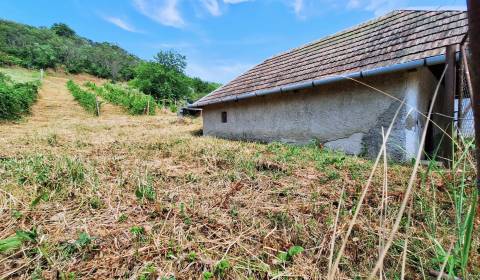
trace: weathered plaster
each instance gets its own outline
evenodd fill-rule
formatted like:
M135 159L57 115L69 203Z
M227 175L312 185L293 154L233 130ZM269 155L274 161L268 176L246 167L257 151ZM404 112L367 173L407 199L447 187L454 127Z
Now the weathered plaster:
M402 108L398 120L395 124L387 145L389 156L396 160L406 160L414 154L422 127L422 122L415 110L425 111L429 95L433 92L430 81L424 83L423 79L435 79L427 68L412 72L406 72L377 76L361 80L365 83L389 94L391 97L371 88L349 80L334 84L326 85L307 90L252 98L240 101L208 106L203 109L204 135L233 139L242 139L266 142L277 141L289 143L302 144L315 140L332 149L339 149L351 154L365 153L372 157L376 155L382 142L381 128L387 129L400 103L397 99L401 100L405 99L408 105ZM221 123L221 114L224 110L228 115L228 123Z

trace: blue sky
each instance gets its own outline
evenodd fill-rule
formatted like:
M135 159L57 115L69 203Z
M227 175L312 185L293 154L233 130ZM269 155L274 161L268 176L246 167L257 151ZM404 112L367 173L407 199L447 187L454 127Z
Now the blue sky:
M149 59L160 50L174 49L187 56L188 65L187 70L188 74L212 81L225 83L267 58L290 49L318 39L383 14L394 9L405 8L432 9L465 9L465 0L273 0L95 0L2 0L0 4L0 17L6 19L37 26L49 26L57 21L66 23L83 36L93 40L113 42L142 58Z

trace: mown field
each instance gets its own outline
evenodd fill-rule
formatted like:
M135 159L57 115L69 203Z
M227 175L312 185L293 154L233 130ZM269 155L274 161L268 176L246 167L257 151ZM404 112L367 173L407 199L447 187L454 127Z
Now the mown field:
M327 279L373 165L372 161L328 151L316 144L300 147L276 143L266 144L230 141L201 136L201 119L183 119L170 112L157 109L156 115L131 115L124 109L105 102L98 117L84 110L67 90L66 83L70 79L81 85L90 80L100 85L102 81L85 75L77 76L49 73L43 81L38 98L29 115L18 121L0 122L0 279ZM385 279L432 279L432 274L443 269L465 279L480 279L480 239L477 233L479 220L469 221L474 174L468 160L461 158L453 170L422 166L415 184L412 197L382 268ZM335 279L362 279L368 276L391 229L405 192L412 169L411 165L381 164L376 172L340 261ZM473 234L467 230L474 224L478 225ZM465 242L473 235L470 246Z

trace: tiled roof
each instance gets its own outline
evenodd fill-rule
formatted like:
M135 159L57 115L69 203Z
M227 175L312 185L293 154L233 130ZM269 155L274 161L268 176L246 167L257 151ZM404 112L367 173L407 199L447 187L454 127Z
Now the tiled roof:
M211 102L217 102L228 97L281 87L292 84L377 68L381 67L444 54L446 45L459 43L467 32L467 13L463 11L433 11L399 10L314 42L278 55L268 59L246 72L227 84L199 100L194 105L201 106Z

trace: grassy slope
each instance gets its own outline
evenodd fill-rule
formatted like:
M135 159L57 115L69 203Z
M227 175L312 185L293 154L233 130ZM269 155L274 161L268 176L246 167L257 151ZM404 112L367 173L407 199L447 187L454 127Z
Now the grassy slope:
M14 81L23 83L24 82L28 82L35 81L40 79L40 71L36 70L30 70L22 68L14 67L10 67L12 68L0 68L0 73L3 73L11 77Z
M131 116L107 112L96 118L86 115L65 89L66 78L48 76L32 116L23 124L0 124L0 204L5 206L0 212L0 239L9 236L19 229L29 230L36 226L39 243L25 243L25 254L1 255L0 271L7 273L24 264L13 276L40 275L49 278L58 272L82 277L101 278L175 275L177 279L198 278L207 271L229 279L286 275L310 278L323 278L327 270L330 238L333 230L336 208L342 187L346 187L345 202L340 212L339 233L344 234L359 193L372 165L369 161L326 151L315 146L295 147L279 144L264 144L230 141L197 136L201 125L200 120L178 120L174 114L160 113L156 116ZM452 198L447 193L450 174L436 174L416 189L407 267L407 273L412 278L418 279L431 268L438 269L433 241L427 234L434 233L439 243L447 247L454 234ZM378 210L383 179L379 170L340 267L341 274L349 278L366 276L376 260L379 228ZM410 167L395 165L389 168L390 197L387 224L392 223L409 176ZM386 274L392 279L400 275L400 258L405 231L401 231L386 260ZM305 250L284 264L276 257L294 245L302 246ZM479 241L478 235L474 239L471 267L472 278L478 277Z

